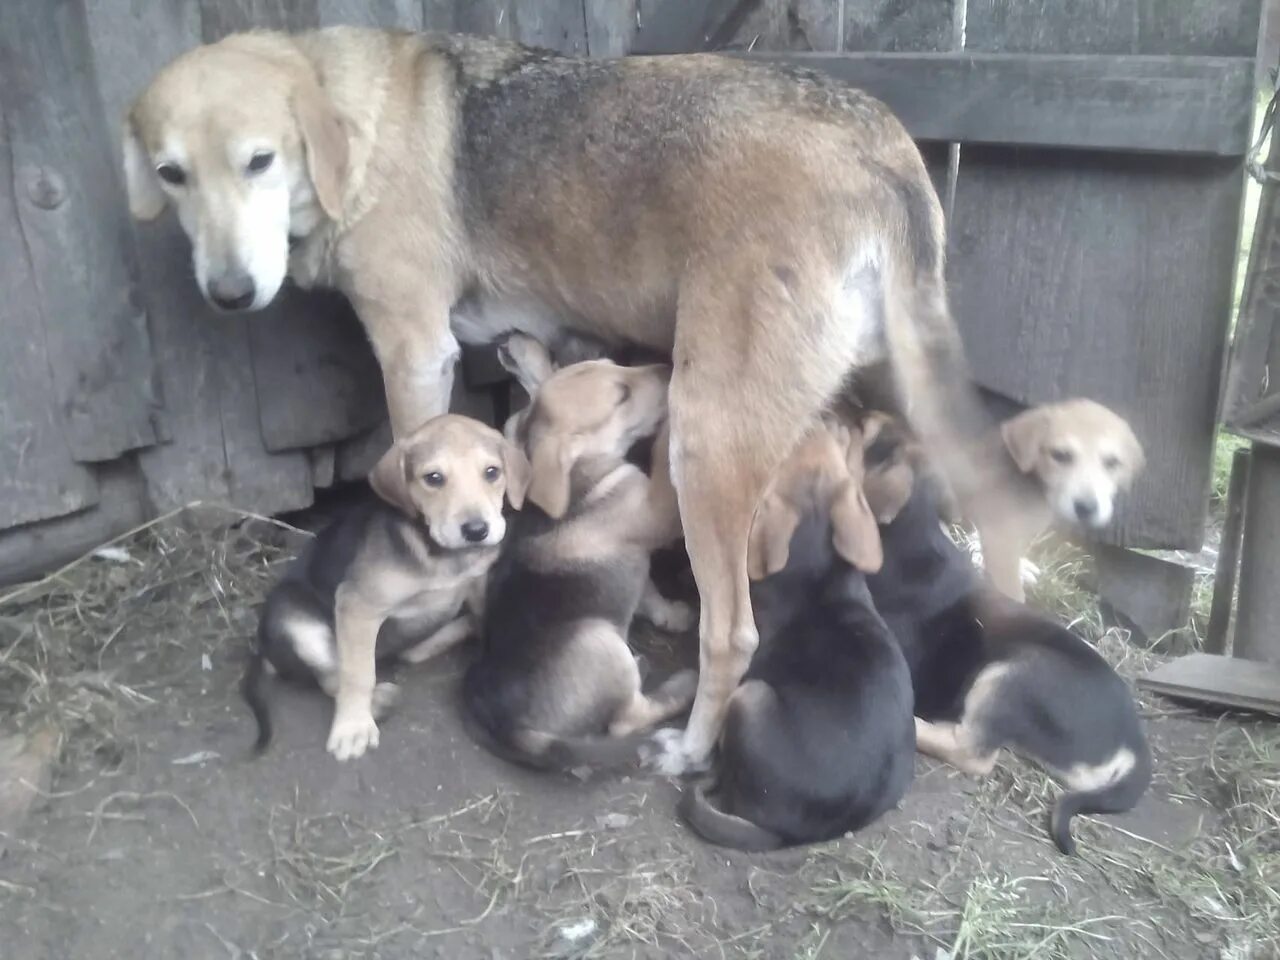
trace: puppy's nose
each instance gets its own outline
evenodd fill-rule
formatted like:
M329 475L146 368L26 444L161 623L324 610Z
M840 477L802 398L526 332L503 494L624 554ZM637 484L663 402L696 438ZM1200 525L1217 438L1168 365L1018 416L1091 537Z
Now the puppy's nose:
M248 273L236 271L224 274L209 281L208 288L209 298L220 308L231 311L243 310L252 304L256 291L254 281Z
M472 543L478 543L485 540L489 532L489 527L488 523L482 520L471 520L461 524L461 531L465 540Z
M1096 499L1093 496L1076 498L1073 504L1076 515L1083 522L1089 522L1096 516L1098 509L1098 505Z

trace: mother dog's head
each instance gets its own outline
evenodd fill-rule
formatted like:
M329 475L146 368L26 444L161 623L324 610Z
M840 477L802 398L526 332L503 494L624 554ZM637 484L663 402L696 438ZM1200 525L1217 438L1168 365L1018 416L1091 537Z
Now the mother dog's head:
M153 219L171 200L192 243L195 276L205 298L222 310L247 310L265 307L277 295L288 270L290 237L304 237L327 219L340 217L348 169L348 137L342 121L322 89L314 68L290 39L282 34L238 34L186 53L164 68L135 102L124 123L124 168L131 212L140 219Z

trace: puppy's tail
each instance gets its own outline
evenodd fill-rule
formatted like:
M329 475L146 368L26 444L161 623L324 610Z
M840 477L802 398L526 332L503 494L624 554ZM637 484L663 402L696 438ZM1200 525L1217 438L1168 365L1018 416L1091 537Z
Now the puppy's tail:
M780 848L786 844L780 836L744 818L729 814L715 806L707 796L705 784L697 783L687 787L682 794L678 808L679 815L704 839L717 845L747 851L768 851Z
M254 716L258 731L254 746L255 753L260 754L266 750L272 737L273 730L267 694L268 677L265 656L262 651L262 644L260 639L251 652L248 664L241 683L241 694Z
M1073 856L1077 850L1071 832L1071 820L1076 814L1122 813L1136 805L1149 785L1153 773L1149 749L1144 741L1133 766L1121 779L1097 791L1064 793L1055 804L1050 817L1050 835L1058 848L1064 855Z

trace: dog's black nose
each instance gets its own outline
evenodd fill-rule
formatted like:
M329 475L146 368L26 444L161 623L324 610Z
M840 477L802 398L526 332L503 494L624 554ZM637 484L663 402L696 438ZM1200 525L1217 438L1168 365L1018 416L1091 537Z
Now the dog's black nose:
M242 310L250 306L254 300L256 291L254 281L248 273L231 272L210 280L208 286L209 298L219 307L225 310L234 311Z
M1092 497L1082 497L1074 500L1074 507L1076 515L1081 521L1088 522L1097 514L1098 506L1096 499Z
M473 520L465 522L461 526L461 531L465 540L472 543L477 543L485 540L489 532L489 526L484 520Z

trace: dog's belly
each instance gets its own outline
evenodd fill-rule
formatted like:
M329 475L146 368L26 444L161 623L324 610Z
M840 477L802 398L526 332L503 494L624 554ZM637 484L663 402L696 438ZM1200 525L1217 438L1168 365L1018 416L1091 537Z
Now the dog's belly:
M618 297L617 307L585 306L585 298L571 295L540 297L531 294L503 296L482 292L471 292L455 304L451 312L451 330L461 343L473 345L489 344L505 334L515 331L524 333L547 345L552 345L563 331L574 331L610 344L633 343L664 353L671 352L674 335L674 309L661 311L644 307L641 298Z

